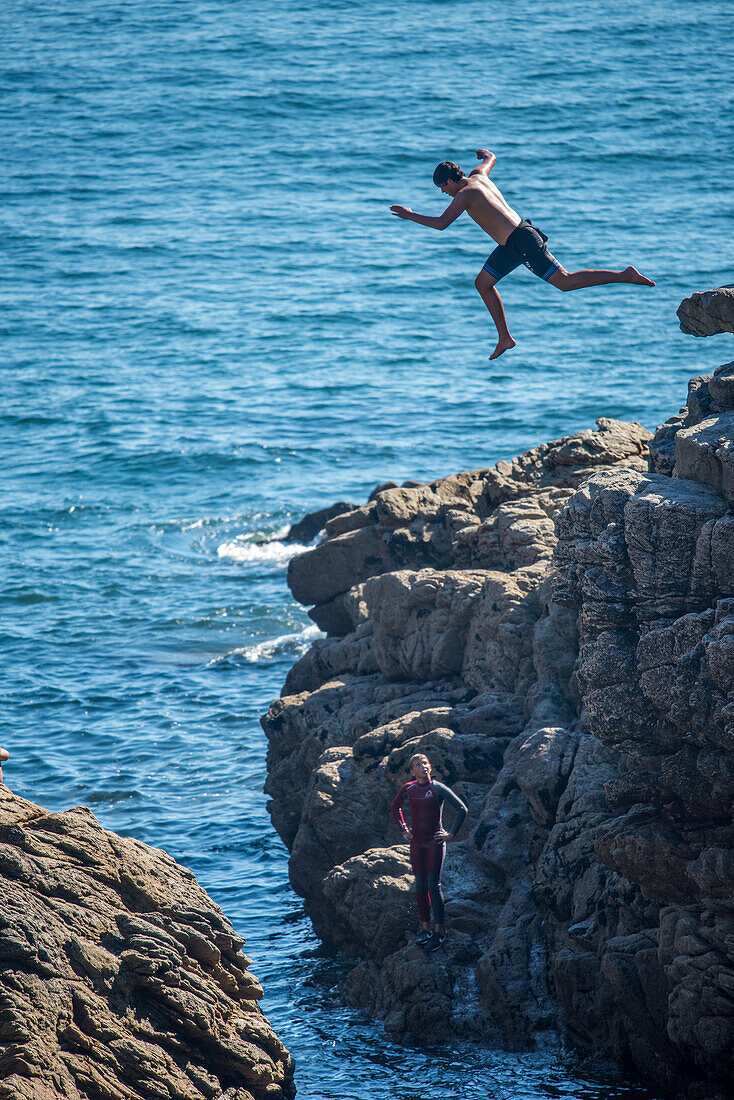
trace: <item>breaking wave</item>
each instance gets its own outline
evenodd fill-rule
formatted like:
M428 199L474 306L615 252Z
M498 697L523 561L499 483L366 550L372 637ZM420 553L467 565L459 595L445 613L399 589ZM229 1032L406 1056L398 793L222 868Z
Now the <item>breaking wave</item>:
M306 627L300 632L287 634L235 649L208 662L208 667L215 665L246 662L251 663L263 663L286 654L291 657L300 657L307 651L313 640L324 635L321 630L314 624Z

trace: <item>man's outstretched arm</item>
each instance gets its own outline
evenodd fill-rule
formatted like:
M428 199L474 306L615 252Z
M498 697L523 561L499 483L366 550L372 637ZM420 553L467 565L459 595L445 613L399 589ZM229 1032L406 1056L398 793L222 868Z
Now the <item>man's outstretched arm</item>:
M441 215L437 217L425 216L415 213L409 208L397 204L390 207L391 213L403 219L414 221L427 227L439 230L444 230L457 219L465 209L468 197L462 191L454 197L451 203Z
M496 157L493 153L486 149L480 149L476 151L477 158L483 162L469 174L472 176L482 174L480 175L488 176L496 162Z

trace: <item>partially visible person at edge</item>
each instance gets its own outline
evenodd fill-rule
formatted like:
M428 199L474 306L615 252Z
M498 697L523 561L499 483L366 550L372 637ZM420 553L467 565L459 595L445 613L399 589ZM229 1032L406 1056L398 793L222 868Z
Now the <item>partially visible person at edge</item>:
M0 783L3 783L3 775L2 764L8 760L10 755L8 751L1 746L0 747Z
M424 754L415 754L409 761L410 771L414 778L402 786L391 806L392 817L410 844L410 860L415 879L418 911L422 927L416 942L428 950L435 950L443 944L446 938L444 915L444 900L441 888L441 873L445 856L446 842L454 840L463 823L467 813L467 806L449 787L432 779L430 762ZM442 813L445 802L449 802L456 810L451 830L447 832L442 826ZM406 823L401 809L407 797L410 808L410 827ZM433 932L430 923L431 908L435 923Z
M490 313L498 332L498 343L489 358L493 360L516 345L510 334L501 298L494 285L521 264L525 264L535 275L562 291L567 291L613 283L626 283L651 287L655 283L630 265L621 271L586 269L569 274L547 249L547 236L529 221L523 219L511 208L498 188L488 177L496 161L495 155L487 149L478 149L476 156L483 162L466 177L463 170L454 162L446 161L438 165L433 174L433 182L453 200L439 217L418 215L408 207L393 204L390 208L392 215L443 231L465 211L498 244L475 279L475 286Z

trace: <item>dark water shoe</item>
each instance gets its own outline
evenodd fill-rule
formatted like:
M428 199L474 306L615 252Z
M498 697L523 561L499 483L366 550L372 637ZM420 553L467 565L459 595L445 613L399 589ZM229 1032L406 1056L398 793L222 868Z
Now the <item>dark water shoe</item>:
M447 934L445 931L441 933L434 931L429 939L426 941L424 946L426 951L434 951L441 947L446 942Z

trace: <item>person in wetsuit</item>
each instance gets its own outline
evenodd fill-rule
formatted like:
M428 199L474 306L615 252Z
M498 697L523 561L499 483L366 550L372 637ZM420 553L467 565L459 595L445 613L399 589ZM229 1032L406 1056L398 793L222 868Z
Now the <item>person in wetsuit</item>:
M429 950L434 950L441 946L446 938L444 918L444 900L441 888L441 873L445 855L446 842L453 840L461 827L467 814L467 806L449 787L432 779L430 762L424 754L415 754L409 763L413 780L403 785L392 803L391 812L396 823L410 843L410 860L415 879L417 903L422 928L417 939L418 944ZM446 801L456 808L451 830L447 832L442 826L442 812ZM410 828L406 823L402 810L406 797L410 807ZM431 908L436 926L431 933L430 920Z
M495 287L496 283L522 263L536 275L563 292L612 283L625 283L653 287L655 283L631 266L621 271L586 269L569 274L548 250L546 235L529 221L523 219L511 208L498 188L488 177L496 161L495 155L487 149L478 149L476 156L483 162L466 177L462 169L454 162L444 161L435 168L433 180L443 193L451 196L452 202L438 218L416 214L408 207L393 204L390 208L392 215L443 231L465 211L499 246L491 253L474 283L498 330L498 343L489 358L494 359L516 345L509 331L501 298Z

